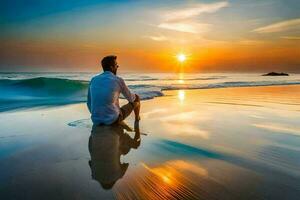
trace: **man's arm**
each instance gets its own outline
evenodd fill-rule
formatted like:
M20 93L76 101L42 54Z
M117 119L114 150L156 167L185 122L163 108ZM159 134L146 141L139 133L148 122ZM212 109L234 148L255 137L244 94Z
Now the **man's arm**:
M124 97L130 102L132 103L134 102L136 98L136 94L132 93L128 87L125 83L125 81L121 78L120 77L121 87L121 92Z
M139 112L140 114L140 99L138 95L131 92L125 83L124 80L120 78L121 82L121 92L124 96L131 104L133 106L135 117L135 121L139 121L140 119Z
M91 98L90 89L90 85L88 88L87 102L87 106L91 114Z

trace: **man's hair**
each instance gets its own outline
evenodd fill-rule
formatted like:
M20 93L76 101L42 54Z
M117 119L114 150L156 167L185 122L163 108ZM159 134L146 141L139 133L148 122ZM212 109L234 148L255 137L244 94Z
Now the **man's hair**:
M109 55L111 56L107 56L102 59L101 64L104 72L105 71L110 71L111 69L111 65L112 67L115 63L116 58L117 60L117 56L113 55Z

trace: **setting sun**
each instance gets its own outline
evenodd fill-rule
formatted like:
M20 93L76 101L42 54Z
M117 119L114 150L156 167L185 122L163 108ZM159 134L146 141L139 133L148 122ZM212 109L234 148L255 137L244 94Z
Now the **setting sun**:
M186 59L186 55L182 54L178 54L177 57L178 61L180 62L184 62Z

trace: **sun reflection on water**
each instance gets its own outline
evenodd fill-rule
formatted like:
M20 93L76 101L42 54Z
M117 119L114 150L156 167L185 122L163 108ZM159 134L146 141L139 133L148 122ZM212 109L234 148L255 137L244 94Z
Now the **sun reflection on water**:
M178 98L181 103L184 102L185 98L185 91L183 90L179 90L178 93Z
M173 160L165 163L161 165L155 167L149 166L145 163L141 163L141 167L131 176L127 177L126 181L119 185L116 185L115 192L117 199L169 199L199 199L200 197L198 192L199 188L199 182L196 183L194 178L198 177L200 179L207 177L207 170L199 166L186 161L180 160Z
M179 84L183 84L184 82L184 80L183 79L179 79L178 82Z

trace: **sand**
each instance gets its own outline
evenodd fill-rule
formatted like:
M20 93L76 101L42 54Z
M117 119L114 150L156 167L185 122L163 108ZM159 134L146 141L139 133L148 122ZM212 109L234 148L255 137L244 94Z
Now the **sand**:
M1 199L298 199L300 192L300 123L300 86L271 86L267 87L228 88L220 89L165 91L165 96L142 102L140 130L149 135L141 137L141 142L138 146L128 136L134 137L134 132L123 137L124 131L109 130L100 137L96 137L93 144L97 149L90 153L88 146L92 126L85 104L77 104L0 113L0 193ZM132 117L125 121L132 126Z

